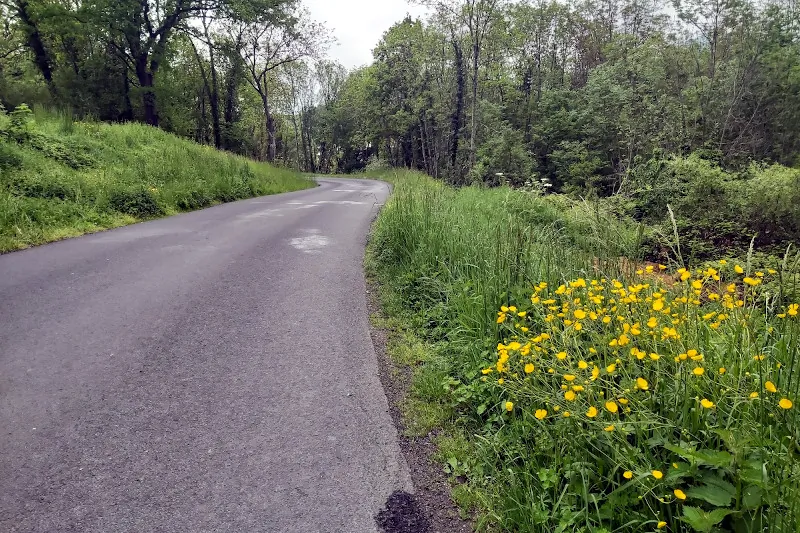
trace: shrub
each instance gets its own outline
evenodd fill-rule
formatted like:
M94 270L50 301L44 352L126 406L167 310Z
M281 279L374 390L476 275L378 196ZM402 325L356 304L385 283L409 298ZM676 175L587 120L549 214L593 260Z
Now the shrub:
M751 232L757 234L757 242L766 245L788 242L800 243L800 169L794 169L776 165L761 167L754 165L751 168L752 179L739 183L737 189L738 195L742 200L743 208L741 214Z
M48 176L36 175L29 173L21 173L13 175L9 181L11 191L18 196L25 196L35 198L69 200L75 200L78 196L78 188L76 184L64 176L55 174Z
M476 164L470 171L470 178L472 182L495 186L506 184L521 186L533 179L535 175L533 162L525 147L521 134L506 126L501 128L498 134L487 139L478 150Z
M177 207L182 210L193 210L202 208L211 205L214 200L206 190L193 189L178 192L175 196L175 199Z
M134 187L126 189L118 189L112 190L109 196L109 204L116 211L139 218L145 218L157 216L163 214L163 210L159 205L152 191L142 187Z
M22 165L22 158L20 155L18 150L10 144L0 140L0 172L19 169Z

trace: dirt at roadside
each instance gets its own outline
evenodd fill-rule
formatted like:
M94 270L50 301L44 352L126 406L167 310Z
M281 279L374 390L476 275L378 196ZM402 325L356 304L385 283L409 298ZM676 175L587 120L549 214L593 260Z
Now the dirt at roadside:
M404 436L404 428L400 406L408 391L411 381L411 369L399 367L392 362L387 353L388 332L371 325L371 337L379 361L380 378L389 403L391 415L398 432L400 446L410 471L415 491L414 496L403 493L394 493L376 519L376 523L387 533L471 533L474 528L470 521L461 519L459 509L450 497L450 487L447 476L440 465L434 462L433 457L436 450L430 436L414 438ZM377 297L377 290L373 281L368 281L367 303L370 316L383 316Z

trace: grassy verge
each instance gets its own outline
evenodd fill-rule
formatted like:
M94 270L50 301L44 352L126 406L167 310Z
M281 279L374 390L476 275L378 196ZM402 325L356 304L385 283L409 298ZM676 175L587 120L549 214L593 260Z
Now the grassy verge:
M800 525L800 469L796 413L798 350L797 268L788 255L783 261L724 260L687 270L681 265L636 265L643 232L590 204L502 189L451 189L420 175L390 172L379 177L395 183L395 193L377 220L368 253L368 270L381 282L383 308L395 323L394 359L413 367L413 384L405 406L408 432L424 435L436 428L440 460L456 481L454 499L477 514L479 529L510 531L673 531L790 532Z
M138 124L112 125L74 121L69 117L20 109L10 114L0 113L0 253L81 234L249 197L310 188L314 183L295 172L255 162L181 139L154 128Z

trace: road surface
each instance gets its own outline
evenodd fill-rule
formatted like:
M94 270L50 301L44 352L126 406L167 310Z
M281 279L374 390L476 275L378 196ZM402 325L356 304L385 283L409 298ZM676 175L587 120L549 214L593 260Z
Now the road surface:
M0 256L0 532L375 532L374 516L394 490L411 490L410 478L397 443L368 331L362 261L369 224L388 194L388 185L373 181L320 179L316 189L232 203Z

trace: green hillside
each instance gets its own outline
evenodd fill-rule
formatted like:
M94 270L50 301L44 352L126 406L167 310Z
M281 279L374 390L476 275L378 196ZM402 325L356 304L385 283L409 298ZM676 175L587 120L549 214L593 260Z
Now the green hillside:
M152 127L139 124L111 125L93 122L78 122L67 116L29 110L24 106L10 113L0 112L0 253L47 242L239 199L304 189L313 186L313 182L294 171L256 162L182 139Z

